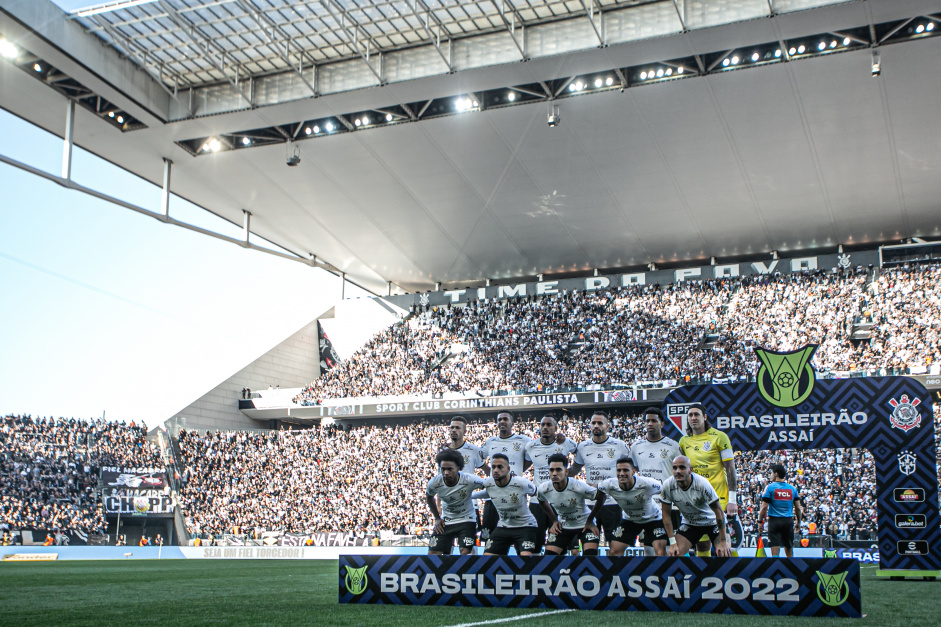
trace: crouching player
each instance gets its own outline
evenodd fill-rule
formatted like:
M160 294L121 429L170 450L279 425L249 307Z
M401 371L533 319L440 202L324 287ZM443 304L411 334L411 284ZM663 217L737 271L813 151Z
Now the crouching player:
M483 481L483 489L472 494L472 498L484 498L489 496L498 516L498 522L485 547L484 555L507 555L510 547L514 547L520 556L531 556L536 549L537 521L528 508L528 498L537 496L538 492L535 486L527 479L511 474L509 458L504 453L497 453L491 456L491 477ZM551 524L557 523L557 515L546 502L540 503Z
M708 480L699 475L692 473L690 460L684 456L679 456L672 461L673 475L662 484L660 493L662 521L669 541L668 556L684 556L705 535L713 545L718 557L731 557L731 551L726 532L726 521L717 493ZM675 503L682 516L682 523L675 536L671 518L671 507Z
M548 530L548 540L545 548L546 554L563 554L569 546L580 542L585 555L598 555L599 532L597 528L590 523L589 510L586 500L595 499L598 495L598 490L579 480L567 477L568 459L565 454L557 453L549 456L547 460L550 480L540 484L538 491L538 499L541 505L551 504L558 516ZM604 494L599 502L604 503Z
M610 556L622 556L628 546L633 546L638 536L643 532L645 546L651 547L657 557L666 555L667 533L661 519L662 515L660 503L655 498L661 491L661 485L658 481L636 474L634 465L630 457L625 456L618 459L616 463L616 478L604 479L598 486L599 493L592 515L604 505L604 495L611 496L621 509L622 513L620 525L615 529L610 546Z
M437 454L435 461L441 472L428 482L426 492L426 500L435 520L432 537L429 546L429 555L450 554L456 539L461 555L468 555L473 552L476 542L476 510L472 504L472 492L484 486L484 479L471 474L461 472L464 466L464 456L455 449L443 449ZM442 507L440 512L435 499L436 495L440 499Z

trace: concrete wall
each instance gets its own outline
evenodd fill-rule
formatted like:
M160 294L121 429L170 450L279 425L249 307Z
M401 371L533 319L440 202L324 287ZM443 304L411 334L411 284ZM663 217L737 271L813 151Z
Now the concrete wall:
M255 391L267 390L269 385L284 388L297 388L309 385L320 373L317 321L314 320L291 336L174 415L170 422L171 426L176 422L172 419L185 418L185 429L250 429L267 428L267 424L251 420L239 411L238 406L242 389L247 387Z

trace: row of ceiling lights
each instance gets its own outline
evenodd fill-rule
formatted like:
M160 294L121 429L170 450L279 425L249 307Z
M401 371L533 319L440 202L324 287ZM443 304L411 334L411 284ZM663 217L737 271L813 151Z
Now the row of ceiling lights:
M29 66L29 59L37 59L36 55L31 54L4 37L0 37L0 56L10 61L24 70L32 69L34 75L41 80L46 80L51 74L55 74L58 80L69 78L50 64L39 58ZM89 90L75 81L74 85L79 87L83 95L75 98L78 102L90 110L99 117L107 116L108 120L122 130L130 130L124 126L127 121L132 128L144 127L142 123L117 108L111 108L109 103L104 99L98 98L97 103L94 107L89 106L85 98L97 98ZM17 63L19 57L25 57L25 62Z
M720 55L703 55L716 61L707 71L735 69L794 58L799 58L863 47L871 47L868 38L857 32L864 28L843 31L853 36L833 35L812 37L793 42L787 49L775 44L736 50ZM625 82L629 76L631 84L638 85L700 75L695 60L691 58L671 62L655 63L645 67L616 70L617 79L613 73L576 77L563 81L549 81L556 96L577 95L595 90L623 89L628 86ZM552 98L548 96L527 95L527 89L510 88L502 90L492 90L454 97L450 105L432 107L428 114L418 119L446 115L449 110L459 113L482 110L480 97L487 100L487 107L519 104ZM344 116L352 121L352 126L342 126L332 118L305 125L303 129L304 136L314 136L369 127L380 126L417 119L404 116L400 117L385 112L383 125L381 117L374 118L362 113L358 117ZM934 21L928 19L912 25L908 30L911 36L923 36L933 32L937 26ZM214 144L211 138L201 145L204 152L215 152L223 147L217 138ZM245 148L255 143L251 137L242 137L241 143ZM563 93L554 90L556 85Z

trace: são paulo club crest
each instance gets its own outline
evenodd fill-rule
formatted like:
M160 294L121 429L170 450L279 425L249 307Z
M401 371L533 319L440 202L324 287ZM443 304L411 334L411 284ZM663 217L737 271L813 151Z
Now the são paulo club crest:
M890 418L891 427L907 432L921 425L922 419L920 412L916 409L921 401L918 397L910 400L908 394L904 394L897 400L892 398L888 403L894 408Z

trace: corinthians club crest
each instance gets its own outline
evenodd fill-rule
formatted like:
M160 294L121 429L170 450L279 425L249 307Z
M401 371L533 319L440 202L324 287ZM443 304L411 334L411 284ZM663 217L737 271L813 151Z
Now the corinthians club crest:
M903 394L898 400L892 399L888 403L893 407L893 411L890 417L890 422L893 428L897 428L905 432L909 431L920 426L922 421L921 414L916 408L922 401L917 397L910 400L908 394Z
M816 372L810 361L817 348L817 344L810 344L800 349L790 352L780 352L759 348L755 348L755 353L761 362L756 378L759 392L764 399L776 407L785 408L793 407L807 400L813 390L816 379Z

